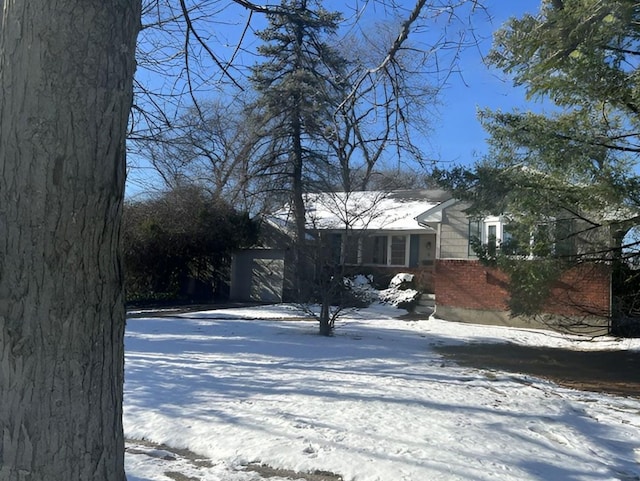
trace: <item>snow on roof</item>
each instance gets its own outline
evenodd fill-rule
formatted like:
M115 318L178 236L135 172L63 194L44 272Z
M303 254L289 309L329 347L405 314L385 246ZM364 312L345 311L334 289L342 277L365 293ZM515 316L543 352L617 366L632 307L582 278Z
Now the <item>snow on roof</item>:
M446 193L438 190L412 190L391 192L373 191L339 192L312 194L307 194L305 200L307 216L307 229L342 230L346 228L358 230L381 230L398 231L423 230L428 229L416 220L419 215L435 207L447 199ZM291 209L287 206L273 214L270 219L273 223L282 227L292 221Z

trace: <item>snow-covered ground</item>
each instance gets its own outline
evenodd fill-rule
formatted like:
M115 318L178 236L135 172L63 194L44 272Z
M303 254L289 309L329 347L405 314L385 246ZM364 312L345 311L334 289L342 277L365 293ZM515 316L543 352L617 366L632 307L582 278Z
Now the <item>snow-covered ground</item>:
M381 307L358 310L339 320L334 338L317 336L318 323L300 319L301 314L289 305L219 310L164 317L127 320L124 426L129 443L126 464L129 481L211 480L234 481L262 479L254 472L242 470L250 462L302 472L327 471L341 475L345 481L525 480L640 480L640 400L578 391L524 375L460 367L434 353L433 346L463 343L506 342L578 349L640 349L640 340L603 339L587 342L549 332L452 323L439 320L398 320L399 310ZM176 448L189 449L195 456Z

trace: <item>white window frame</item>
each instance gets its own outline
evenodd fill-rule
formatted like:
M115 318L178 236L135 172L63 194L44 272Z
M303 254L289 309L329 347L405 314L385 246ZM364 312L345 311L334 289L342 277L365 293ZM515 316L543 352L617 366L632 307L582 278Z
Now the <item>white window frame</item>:
M490 238L489 231L492 226L496 226L496 249L500 250L500 245L504 242L509 240L509 235L505 233L505 228L510 224L510 219L505 216L489 216L482 219L482 228L481 226L482 238L481 240L483 245L488 245L489 239ZM555 229L557 221L560 220L553 216L550 216L545 219L540 221L536 226L548 226ZM521 256L531 259L535 257L532 251L535 241L535 232L532 232L530 238L527 253ZM555 253L557 246L557 242L554 238L551 247ZM553 231L551 235L556 235Z
M490 237L489 233L490 227L495 226L496 230L496 240L496 246L498 249L503 239L504 224L505 224L503 217L496 216L490 216L483 219L482 234L482 244L488 244Z
M404 234L388 234L387 246L388 250L387 257L387 266L393 266L408 267L410 258L410 235ZM404 264L392 264L392 247L393 237L404 237Z

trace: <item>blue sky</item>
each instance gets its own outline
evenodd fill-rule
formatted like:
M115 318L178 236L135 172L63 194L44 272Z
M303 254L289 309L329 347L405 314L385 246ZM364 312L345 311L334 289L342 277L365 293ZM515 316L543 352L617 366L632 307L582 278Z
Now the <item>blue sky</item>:
M480 45L479 49L468 49L461 60L461 68L464 81L458 77L451 78L449 87L443 91L440 118L433 137L430 141L435 155L445 162L451 162L459 164L471 164L486 152L486 134L477 120L476 109L488 107L494 109L510 110L515 107L524 108L531 104L526 101L524 90L514 88L511 80L500 71L487 68L482 62L482 55L486 54L492 45L489 39ZM484 2L488 9L492 19L480 18L475 26L481 36L488 36L511 17L519 17L526 13L538 13L540 6L540 0L489 0Z
M480 45L468 48L462 54L459 66L461 74L450 76L446 87L442 90L438 116L433 125L433 135L423 141L429 157L441 160L441 166L457 164L474 164L486 151L486 135L477 119L477 109L488 107L494 109L510 110L517 107L527 108L524 91L513 87L511 80L499 71L490 69L483 64L482 58L491 48L491 34L510 17L519 17L526 13L535 13L540 9L541 0L479 0L487 9L488 14L475 15L472 26L479 38L484 38ZM218 19L214 25L221 51L234 49L236 37L242 29L243 21L236 11L230 12L226 29ZM143 184L158 182L152 170L140 159L135 159L140 167L130 172L130 180L127 187L127 196L139 194L141 190L138 180L143 179ZM171 80L163 80L161 75L139 72L139 79L145 83L160 84ZM326 0L328 10L344 8L344 3L333 0ZM257 41L250 40L244 44L250 50L256 45ZM374 20L381 11L373 9L368 12ZM264 24L264 20L257 18L254 27L261 28ZM409 40L420 42L420 35L413 35ZM406 0L407 9L414 5L414 0ZM332 2L341 4L332 7Z

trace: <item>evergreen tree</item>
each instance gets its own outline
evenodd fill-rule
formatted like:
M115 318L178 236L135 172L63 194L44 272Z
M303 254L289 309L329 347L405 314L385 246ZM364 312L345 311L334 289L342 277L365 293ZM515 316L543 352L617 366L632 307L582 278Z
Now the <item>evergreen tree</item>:
M461 197L472 201L472 212L510 213L519 221L520 245L528 245L543 222L558 229L557 218L572 219L575 229L566 236L575 238L583 235L582 250L569 257L554 247L561 238L559 234L538 237L537 244L548 244L535 253L538 258L554 256L570 266L588 259L620 260L622 251L621 238L638 220L640 180L636 173L640 143L640 73L638 61L640 54L640 6L627 0L549 0L543 2L539 14L510 20L496 35L489 61L514 77L515 84L525 86L530 98L540 98L553 105L547 113L482 111L479 118L490 135L488 156L471 170L462 168L440 174L441 179ZM521 275L522 263L516 268L512 257L509 262L524 284L536 276L537 263L528 263L529 275ZM512 295L529 290L522 284L512 287ZM542 302L536 302L526 313L538 310ZM613 243L587 241L613 239Z
M125 204L124 215L122 247L127 297L129 301L150 300L178 300L201 301L224 296L223 285L230 275L231 255L234 250L253 246L257 239L258 227L247 215L234 209L231 204L221 198L216 198L199 186L186 184L174 188L156 197Z
M320 3L309 0L283 0L279 12L268 14L269 26L257 35L265 43L257 49L266 60L252 68L251 82L258 94L256 104L261 132L265 147L261 151L260 161L263 174L272 177L271 183L284 191L292 207L292 215L295 228L295 250L296 285L301 289L310 283L303 274L309 270L304 267L305 239L305 211L303 194L322 171L326 162L327 147L323 140L323 132L329 127L337 101L336 94L347 62L327 42L327 38L335 34L341 17L339 13L327 12Z

